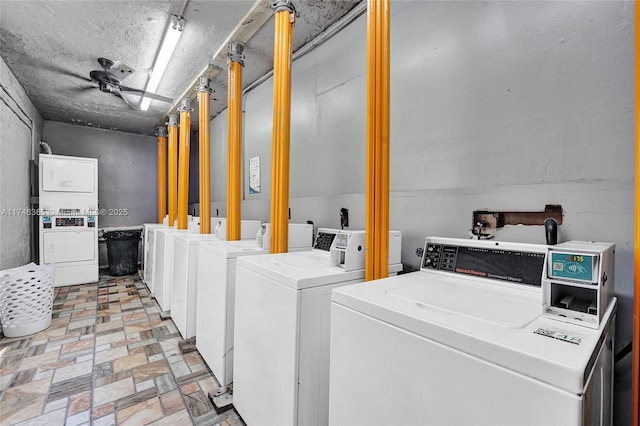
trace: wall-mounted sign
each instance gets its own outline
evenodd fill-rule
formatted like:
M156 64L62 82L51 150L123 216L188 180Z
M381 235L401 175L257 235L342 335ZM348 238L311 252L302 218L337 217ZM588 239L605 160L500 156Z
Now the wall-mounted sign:
M260 160L259 156L250 158L249 163L249 194L261 193L260 178Z

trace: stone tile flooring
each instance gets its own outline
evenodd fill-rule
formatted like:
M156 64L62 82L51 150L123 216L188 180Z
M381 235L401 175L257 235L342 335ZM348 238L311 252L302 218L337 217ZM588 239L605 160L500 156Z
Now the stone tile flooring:
M234 409L217 415L207 396L209 391L217 389L219 384L197 351L182 355L177 345L181 338L173 321L160 319L160 309L136 274L124 277L102 277L98 283L55 288L52 325L40 333L19 338L0 338L0 425L11 425L155 425L244 425Z

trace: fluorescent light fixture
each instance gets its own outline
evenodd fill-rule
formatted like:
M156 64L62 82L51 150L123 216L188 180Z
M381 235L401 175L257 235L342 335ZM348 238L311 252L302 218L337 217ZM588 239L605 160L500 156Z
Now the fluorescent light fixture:
M170 19L170 24L165 33L160 49L158 53L144 92L149 92L154 93L157 88L175 49L183 29L184 25L184 19L174 15ZM152 99L148 97L144 96L139 107L143 111L147 111Z

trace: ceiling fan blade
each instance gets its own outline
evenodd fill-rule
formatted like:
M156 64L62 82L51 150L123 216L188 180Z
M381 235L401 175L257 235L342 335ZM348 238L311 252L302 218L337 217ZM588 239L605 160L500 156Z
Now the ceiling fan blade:
M118 91L113 91L111 93L123 100L125 102L129 109L134 110L134 109L127 99Z
M120 90L125 91L140 93L141 95L142 96L161 101L169 103L173 101L171 98L166 97L150 92L145 92L144 90L131 88L129 87L120 85Z
M41 65L38 67L43 70L52 72L65 75L71 77L88 82L92 81L86 75L82 75L78 73L53 65Z
M93 85L88 85L90 86L83 86L79 87L71 88L71 90L79 92L84 92L86 91L98 89L98 87Z
M86 82L90 82L91 80L85 76L78 74L70 72L62 72L66 75L82 80Z

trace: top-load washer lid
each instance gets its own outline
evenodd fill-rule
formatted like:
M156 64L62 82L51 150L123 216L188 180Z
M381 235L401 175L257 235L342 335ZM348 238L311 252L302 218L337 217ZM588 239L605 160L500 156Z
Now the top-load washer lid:
M485 282L481 279L461 276L447 277L437 273L421 271L334 289L332 293L332 302L431 340L547 383L575 394L583 393L595 349L602 343L600 338L615 309L615 303L611 304L599 331L542 317L540 288L503 286Z
M257 243L255 239L251 240L246 240L226 241L224 240L205 242L199 246L204 250L214 253L219 256L225 258L235 258L239 256L256 255L268 253Z
M306 251L304 252L296 252L242 257L238 258L237 266L246 268L295 289L301 289L346 282L355 280L364 279L364 269L345 272L342 268L330 266L329 253L317 251ZM399 266L401 271L401 264L389 268L391 272L397 272Z
M462 316L475 321L482 321L496 326L510 328L523 328L537 318L541 312L541 303L539 291L523 291L515 292L505 291L500 286L474 285L462 280L450 277L436 276L432 277L418 276L416 281L387 291L390 296L401 298L425 309L434 309Z
M185 242L189 245L196 244L203 242L218 241L219 239L216 234L211 234L189 233L182 233L176 236L176 240L180 239Z

